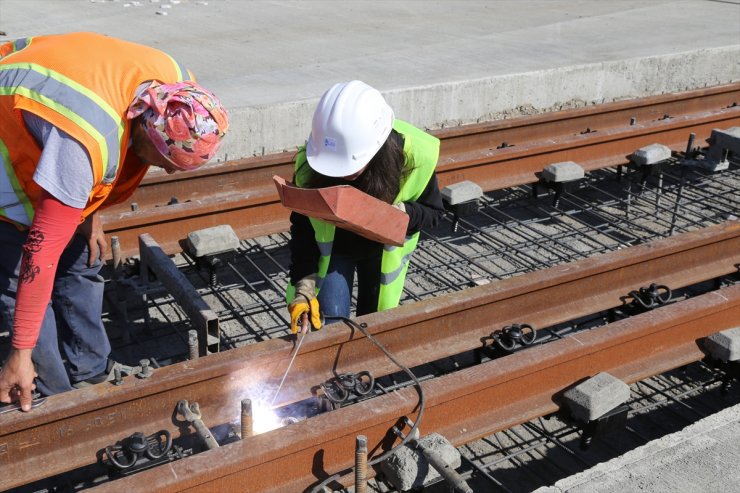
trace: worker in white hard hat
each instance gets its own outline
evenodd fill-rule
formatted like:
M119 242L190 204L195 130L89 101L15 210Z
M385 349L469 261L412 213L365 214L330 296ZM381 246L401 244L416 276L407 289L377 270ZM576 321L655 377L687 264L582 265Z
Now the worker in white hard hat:
M405 212L410 217L403 247L386 245L370 240L315 218L310 218L295 212L291 213L291 239L289 243L291 253L290 282L287 293L292 331L297 332L300 315L308 313L315 329L321 327L320 310L327 323L349 317L355 272L358 284L356 316L395 307L399 304L409 260L416 246L421 229L435 226L445 212L435 173L439 152L439 140L406 122L396 119L393 111L379 91L360 81L337 83L323 95L314 113L311 132L305 147L300 149L296 157L294 181L297 186L315 188L337 185L350 185Z

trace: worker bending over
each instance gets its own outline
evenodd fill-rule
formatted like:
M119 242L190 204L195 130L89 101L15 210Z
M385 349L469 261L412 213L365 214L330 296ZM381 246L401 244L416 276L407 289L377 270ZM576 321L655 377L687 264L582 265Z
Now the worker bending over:
M108 380L114 365L109 359L110 344L101 320L104 280L98 275L107 246L96 210L128 199L151 165L169 172L195 169L213 158L228 127L227 113L215 96L195 83L186 68L160 50L92 33L74 33L26 38L0 44L0 187L0 321L4 329L12 328L12 349L0 372L0 402L19 399L23 410L30 410L32 390L36 387L45 396Z
M334 84L322 97L313 116L311 133L305 147L300 149L295 160L294 184L301 187L316 188L338 185L350 185L409 214L405 243L400 247L381 244L315 218L310 218L295 212L291 214L291 238L289 245L291 254L290 283L287 293L292 331L296 333L298 318L307 311L315 328L321 328L319 309L326 318L326 323L332 323L339 317L349 317L355 270L358 282L356 316L396 307L399 303L410 258L417 244L420 230L437 224L444 212L435 172L439 151L439 140L407 123L394 118L394 112L377 90L360 81Z

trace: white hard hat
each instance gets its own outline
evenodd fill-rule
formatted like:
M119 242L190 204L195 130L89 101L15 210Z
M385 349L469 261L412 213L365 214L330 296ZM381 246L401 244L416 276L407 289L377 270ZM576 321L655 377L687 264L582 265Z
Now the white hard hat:
M372 158L383 145L391 131L394 119L394 113L379 91L360 81L354 81L336 84L323 95L313 115L312 130L306 145L306 154L308 162L312 169L325 176L336 177L350 176L361 170Z

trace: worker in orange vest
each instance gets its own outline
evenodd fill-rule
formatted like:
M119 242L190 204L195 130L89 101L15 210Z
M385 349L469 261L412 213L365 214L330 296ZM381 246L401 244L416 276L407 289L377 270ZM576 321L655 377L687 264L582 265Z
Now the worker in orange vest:
M12 348L0 371L0 402L20 401L22 410L31 410L33 389L49 395L108 380L116 364L109 359L110 344L102 323L103 279L98 275L107 246L96 210L128 199L151 165L172 172L197 168L214 157L228 128L228 116L217 97L194 82L192 74L169 55L149 47L93 33L73 33L60 35L39 36L0 43L0 218L0 321L4 329L12 329Z

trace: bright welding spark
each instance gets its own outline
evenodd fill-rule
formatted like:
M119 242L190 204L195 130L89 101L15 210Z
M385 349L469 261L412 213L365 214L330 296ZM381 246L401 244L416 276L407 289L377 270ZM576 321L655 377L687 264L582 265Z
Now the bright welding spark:
M260 399L256 401L252 401L252 408L253 430L254 434L259 434L273 430L278 428L284 426L283 420L277 415L267 400Z

